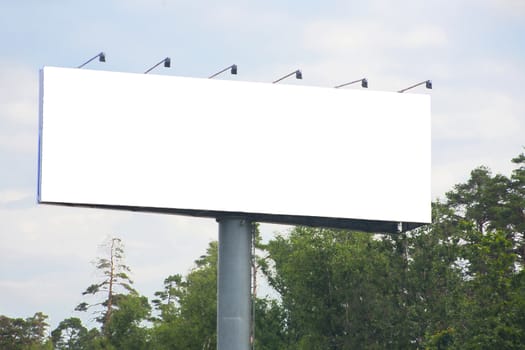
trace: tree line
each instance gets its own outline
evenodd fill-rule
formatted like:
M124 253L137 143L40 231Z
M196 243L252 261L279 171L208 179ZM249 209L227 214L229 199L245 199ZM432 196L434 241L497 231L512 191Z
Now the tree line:
M295 227L263 243L257 238L257 268L265 277L277 297L255 297L254 350L285 349L290 350L335 349L524 349L525 344L525 153L512 160L516 169L508 176L493 173L486 167L475 168L466 182L455 185L446 195L444 200L432 203L433 224L400 234L372 234L327 228ZM38 312L25 319L0 316L0 349L83 349L138 349L215 349L216 345L217 242L211 242L206 252L196 260L194 268L184 276L177 274L166 277L153 299L149 300L134 289L124 257L123 243L118 237L108 240L106 254L95 262L101 277L83 292L88 299L77 306L75 310L93 313L98 326L88 330L77 317L66 318L51 332L44 314Z

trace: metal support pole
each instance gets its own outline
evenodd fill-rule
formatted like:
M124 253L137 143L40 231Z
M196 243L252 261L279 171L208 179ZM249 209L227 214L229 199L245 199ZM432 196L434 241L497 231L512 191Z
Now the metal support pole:
M218 276L217 329L217 350L250 350L250 331L251 301L250 293L251 281L251 241L252 237L251 230L252 225L249 220L241 218L218 218L219 226Z

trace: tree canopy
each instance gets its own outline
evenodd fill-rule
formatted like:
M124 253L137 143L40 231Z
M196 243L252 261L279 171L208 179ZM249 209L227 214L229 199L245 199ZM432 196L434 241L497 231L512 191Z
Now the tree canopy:
M257 269L265 278L275 296L254 299L255 321L254 349L308 350L313 349L522 349L525 342L525 157L523 153L512 160L516 168L509 176L494 174L486 167L475 168L465 182L455 185L443 198L432 203L433 224L400 234L372 234L335 229L297 226L277 235L264 244L257 238ZM66 318L48 335L47 316L39 312L25 319L0 316L0 348L9 350L44 349L200 349L216 349L217 242L211 242L205 254L196 259L194 268L185 275L175 274L165 277L151 302L132 288L131 270L124 262L124 246L119 238L108 240L106 255L96 260L96 267L101 276L82 294L100 296L96 303L81 303L76 310L94 310L99 327L88 330L77 317Z

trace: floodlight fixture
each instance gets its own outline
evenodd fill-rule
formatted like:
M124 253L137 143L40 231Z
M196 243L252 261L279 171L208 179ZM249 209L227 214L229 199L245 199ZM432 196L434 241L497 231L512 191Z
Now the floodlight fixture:
M360 82L361 82L361 87L366 88L368 88L368 82L367 78L364 78L360 79L346 83L339 85L338 85L333 88L340 88L349 85L354 84Z
M143 73L146 74L150 72L150 71L154 69L161 64L164 64L164 67L168 68L171 67L171 61L170 57L167 57L165 58L150 68Z
M98 58L100 62L105 62L105 54L104 52L100 52L100 53L91 58L87 61L77 67L77 68L81 68L88 64L89 63L97 58Z
M295 78L298 79L302 79L302 74L301 70L297 70L295 71L290 73L272 82L273 83L275 84L276 83L291 76L295 74Z
M230 70L230 73L233 75L237 75L237 66L238 65L234 64L230 66L229 66L222 70L208 77L210 79L211 79L224 72L228 70Z
M421 82L398 91L398 93L402 93L408 90L424 84L425 84L426 88L428 89L432 89L432 82L431 80L427 80L422 82Z

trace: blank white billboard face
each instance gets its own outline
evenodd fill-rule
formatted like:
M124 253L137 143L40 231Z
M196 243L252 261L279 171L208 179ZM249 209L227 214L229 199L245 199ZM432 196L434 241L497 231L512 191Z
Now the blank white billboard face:
M349 228L380 232L394 232L401 221L408 229L430 221L430 97L425 95L242 82L46 67L41 71L40 146L38 202L42 203L87 206L217 217L225 215L243 215L261 221Z

